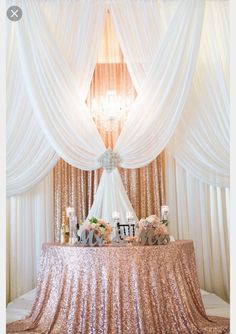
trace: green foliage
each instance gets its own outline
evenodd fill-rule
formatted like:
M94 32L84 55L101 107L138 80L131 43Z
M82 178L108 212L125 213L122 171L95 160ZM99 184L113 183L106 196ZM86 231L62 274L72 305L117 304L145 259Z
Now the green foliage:
M163 224L166 226L170 223L169 222L168 220L163 220L162 223Z
M96 224L98 222L97 218L93 217L92 216L89 220L90 224Z

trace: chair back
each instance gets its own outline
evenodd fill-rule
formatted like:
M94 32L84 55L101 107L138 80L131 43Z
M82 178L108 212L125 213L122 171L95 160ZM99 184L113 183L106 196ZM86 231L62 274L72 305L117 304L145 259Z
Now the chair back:
M118 221L117 226L118 232L120 236L121 239L123 239L123 237L130 236L135 236L135 224L120 224Z

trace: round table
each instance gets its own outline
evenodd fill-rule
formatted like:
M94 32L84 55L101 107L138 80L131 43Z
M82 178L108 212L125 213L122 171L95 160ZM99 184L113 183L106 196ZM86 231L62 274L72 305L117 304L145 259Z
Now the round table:
M154 334L161 333L165 334L188 333L229 333L229 323L228 319L207 316L202 302L197 275L193 242L189 240L171 242L167 245L153 246L129 246L117 247L113 246L93 247L64 246L59 244L44 244L42 248L41 262L37 285L37 294L31 312L25 319L7 325L7 332L21 333L23 331L30 333L46 333L61 334L75 333L88 334L92 333L123 334Z

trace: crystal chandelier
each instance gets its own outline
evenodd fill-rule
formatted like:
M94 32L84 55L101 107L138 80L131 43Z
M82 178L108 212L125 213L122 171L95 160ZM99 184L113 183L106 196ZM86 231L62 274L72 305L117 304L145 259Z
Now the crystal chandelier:
M126 120L131 102L131 98L118 95L117 96L117 92L114 90L107 91L105 96L101 96L97 98L92 99L91 112L93 118L95 122L100 124L106 131L113 131L120 122L124 122Z

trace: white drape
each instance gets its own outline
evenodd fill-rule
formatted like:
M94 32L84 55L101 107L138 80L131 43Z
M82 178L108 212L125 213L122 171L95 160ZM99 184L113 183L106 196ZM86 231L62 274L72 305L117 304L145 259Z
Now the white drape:
M7 270L8 284L8 297L11 300L35 287L39 263L42 244L45 242L53 242L54 238L54 205L53 182L53 173L51 172L42 182L36 185L33 189L18 196L12 197L7 200L7 255L8 257L7 262L8 266Z
M89 22L87 15L81 15L81 19L75 29L74 33L76 33L77 29L81 29L81 35L86 34L88 38L83 40L80 35L80 43L84 43L77 55L79 59L78 65L82 74L86 69L90 71L78 81L68 64L68 60L64 58L64 53L54 36L52 31L48 28L46 20L42 10L43 4L31 0L26 3L22 2L25 18L16 29L18 47L24 80L35 116L40 126L43 130L48 140L58 155L73 166L87 170L99 168L98 158L105 150L105 146L91 117L85 104L80 95L80 88L84 81L86 88L89 84L84 80L90 78L91 68L94 70L96 59L96 53L101 33L104 14L104 6L96 1L80 1L84 5L80 9L92 16ZM94 54L90 67L86 66L87 60L87 54ZM59 32L64 35L66 31L62 30ZM72 34L72 42L76 41ZM59 29L64 29L62 24ZM83 95L85 89L81 89ZM77 11L73 14L77 16Z
M167 201L171 208L170 217L171 222L169 226L171 233L177 238L183 239L190 238L194 240L198 272L201 287L214 292L226 300L229 301L229 187L229 128L229 1L207 1L206 4L200 50L193 83L181 121L169 146L170 150L166 161ZM176 159L172 158L173 153Z
M203 28L204 34L202 35L201 44L198 61L191 91L180 124L177 129L173 138L171 147L174 155L180 164L200 180L218 186L225 187L229 186L229 149L230 145L229 104L229 1L207 1Z
M211 186L196 179L187 171L183 169L166 149L166 191L167 201L171 209L169 217L170 222L169 227L170 233L177 239L192 239L194 242L198 275L201 288L214 293L226 300L229 301L229 281L230 277L229 240L229 188L223 188Z
M9 196L26 191L30 189L47 175L54 166L58 159L58 157L50 145L43 132L38 125L36 120L32 112L32 108L28 97L25 90L25 87L22 83L22 74L16 48L14 36L15 32L14 27L8 30L7 75L7 111L6 115L7 121L7 136L6 141L7 149L6 156L7 166L6 170L7 182L7 195Z
M126 221L126 212L133 212L133 217L136 221L138 220L130 202L123 184L121 178L120 174L117 168L111 173L107 173L109 172L104 171L101 177L98 189L96 193L94 201L87 218L96 217L101 217L107 221L111 222L111 213L115 211L120 211L120 220L124 222ZM119 209L122 208L122 210Z
M121 166L125 168L137 168L145 165L152 161L164 148L175 130L180 118L190 87L198 53L204 5L203 1L184 1L180 2L174 15L160 43L156 31L161 31L162 23L158 18L154 22L153 17L159 11L154 4L145 6L141 2L130 1L128 11L123 2L111 2L111 11L120 44L132 79L138 91L138 96L132 107L125 125L117 141L115 149L120 155L123 160ZM147 19L140 24L140 13ZM153 25L149 24L149 18Z
M98 168L97 157L106 149L94 124L88 116L87 108L82 103L82 109L77 107L77 97L84 101L87 93L93 71L95 66L97 50L101 36L101 31L103 22L104 6L95 1L83 1L71 3L67 6L59 6L57 2L13 1L8 1L9 6L13 4L18 5L23 9L24 16L17 26L8 21L8 36L7 97L8 101L7 116L7 192L8 196L20 193L29 189L43 178L53 167L59 158L56 152L67 161L83 169ZM37 36L38 40L29 45L27 37L33 39ZM53 137L58 135L63 140L55 143ZM36 113L38 109L47 111L42 115ZM84 158L78 163L77 159L80 155ZM31 62L35 63L35 68L30 67ZM52 116L55 110L60 114ZM23 37L25 43L20 44ZM93 139L97 144L93 146ZM52 139L49 141L47 135ZM67 56L67 61L63 58ZM74 124L74 129L70 124ZM29 16L27 21L27 12Z

